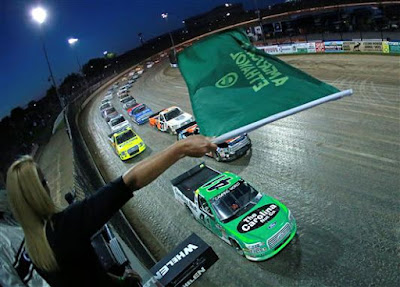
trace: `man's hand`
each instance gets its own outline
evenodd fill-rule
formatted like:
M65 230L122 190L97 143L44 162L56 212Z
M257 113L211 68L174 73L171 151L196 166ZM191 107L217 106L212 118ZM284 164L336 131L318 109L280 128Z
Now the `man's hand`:
M195 135L187 138L177 143L177 145L180 145L180 149L182 153L181 157L185 156L196 157L201 157L205 155L206 153L214 151L217 149L217 145L213 143L207 138L203 136L199 135Z

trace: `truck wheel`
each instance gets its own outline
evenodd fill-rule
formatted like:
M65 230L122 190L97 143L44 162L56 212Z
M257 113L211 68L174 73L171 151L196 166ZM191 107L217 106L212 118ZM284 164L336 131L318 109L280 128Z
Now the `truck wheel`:
M231 239L230 240L232 246L239 255L244 257L244 253L240 246L235 240Z
M172 130L169 126L167 130L167 132L171 135L173 135L173 131Z

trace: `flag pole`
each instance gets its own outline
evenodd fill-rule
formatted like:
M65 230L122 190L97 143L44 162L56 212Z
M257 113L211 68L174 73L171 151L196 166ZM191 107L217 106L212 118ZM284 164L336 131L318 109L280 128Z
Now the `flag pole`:
M352 96L353 92L352 88L347 90L341 91L324 97L307 103L285 111L276 114L239 128L219 136L211 140L213 143L218 144L225 142L225 141L245 133L248 133L267 124L288 116L297 113L324 103L342 98L346 96Z

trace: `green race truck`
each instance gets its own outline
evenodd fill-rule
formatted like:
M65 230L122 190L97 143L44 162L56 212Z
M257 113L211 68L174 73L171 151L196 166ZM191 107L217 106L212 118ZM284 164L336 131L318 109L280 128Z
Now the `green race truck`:
M259 192L237 175L229 172L221 173L207 166L203 163L194 167L171 181L175 197L179 202L186 206L196 219L225 242L234 247L239 254L253 261L265 260L275 255L287 245L295 236L297 228L295 219L288 208L277 200Z

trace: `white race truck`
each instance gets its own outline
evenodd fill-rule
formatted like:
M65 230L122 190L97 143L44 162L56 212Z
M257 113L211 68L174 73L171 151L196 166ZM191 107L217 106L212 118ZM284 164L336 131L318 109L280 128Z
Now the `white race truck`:
M193 121L194 121L194 117L190 114L182 111L179 107L173 106L172 107L165 109L154 114L149 117L150 126L156 127L160 131L168 132L171 134L176 134L176 130L185 125Z

